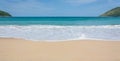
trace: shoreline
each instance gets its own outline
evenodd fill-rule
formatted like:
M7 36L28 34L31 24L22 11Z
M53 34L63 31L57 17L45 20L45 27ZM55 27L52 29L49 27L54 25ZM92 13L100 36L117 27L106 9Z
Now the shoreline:
M77 40L82 41L86 40L93 41L104 41L111 42L109 41L113 42L111 41L116 42L120 42L120 40L115 40L103 39L96 39L92 38L80 39L73 39L61 40L41 40L43 41L39 40L33 40L21 38L17 38L9 37L0 37L0 39L16 39L28 41L39 42L64 42L75 41L79 41Z

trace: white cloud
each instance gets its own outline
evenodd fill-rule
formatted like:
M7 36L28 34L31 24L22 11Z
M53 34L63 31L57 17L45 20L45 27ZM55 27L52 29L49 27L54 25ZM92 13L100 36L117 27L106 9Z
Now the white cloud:
M106 2L111 3L115 2L115 0L109 0Z
M108 3L120 3L120 0L108 0Z
M120 5L120 0L107 0L107 4L111 4L110 5L114 7L112 8L116 7L119 7Z
M11 1L7 2L9 1L3 1L2 7L3 5L5 9L6 7L6 10L12 12L11 14L15 15L16 16L38 16L43 14L44 13L48 13L52 11L54 9L52 7L39 1L35 0L23 0L25 1L21 0L16 0L18 1L13 0ZM14 2L13 3L13 1L14 1ZM18 3L15 3L16 2Z
M78 5L91 3L96 1L98 0L63 0L66 2L72 4Z

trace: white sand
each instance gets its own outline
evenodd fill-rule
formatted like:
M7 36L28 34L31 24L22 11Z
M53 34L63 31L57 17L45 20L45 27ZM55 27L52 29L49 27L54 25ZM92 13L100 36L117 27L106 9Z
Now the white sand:
M28 41L20 39L4 38L0 38L0 61L120 61L120 42L110 41L103 41L87 40L80 40L82 41L78 40L62 42L36 42Z

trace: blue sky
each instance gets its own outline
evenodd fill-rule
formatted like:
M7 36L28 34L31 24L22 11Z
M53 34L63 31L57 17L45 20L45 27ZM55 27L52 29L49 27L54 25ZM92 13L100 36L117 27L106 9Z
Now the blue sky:
M3 10L9 12L12 16L21 17L25 17L23 16L30 17L28 16L32 17L47 16L84 16L85 18L85 16L89 17L87 16L93 17L98 16L103 13L111 9L116 7L120 7L120 0L0 0L0 10Z

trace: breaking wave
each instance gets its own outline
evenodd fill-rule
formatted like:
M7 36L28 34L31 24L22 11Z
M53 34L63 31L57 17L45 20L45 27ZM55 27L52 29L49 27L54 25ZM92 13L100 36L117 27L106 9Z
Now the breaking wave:
M49 40L50 41L63 40L67 40L82 39L100 39L115 40L120 40L120 25L110 25L94 26L64 26L48 25L30 25L26 26L12 25L8 25L2 26L1 24L0 29L0 37L5 37L18 38L22 38L35 41Z

